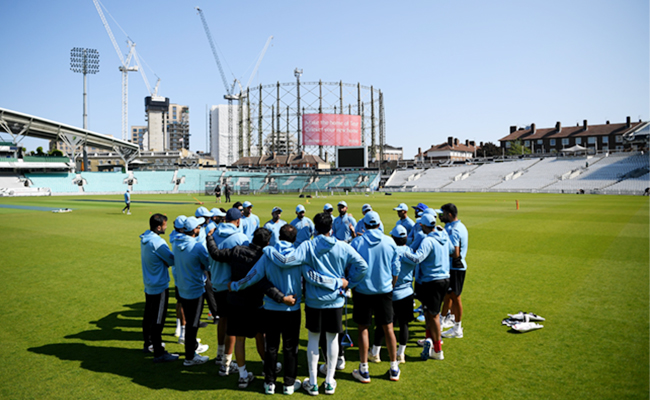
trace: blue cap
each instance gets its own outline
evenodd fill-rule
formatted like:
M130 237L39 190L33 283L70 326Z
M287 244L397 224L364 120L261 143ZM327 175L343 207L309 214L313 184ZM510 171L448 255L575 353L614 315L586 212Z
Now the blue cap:
M197 227L205 222L205 218L188 217L185 222L184 226L185 232L189 232L193 230Z
M411 207L417 210L422 210L422 211L428 208L428 206L422 203L420 203L416 206L413 206Z
M442 214L445 212L441 209L437 209L433 210L436 214Z
M197 218L200 217L211 217L213 216L211 212L205 207L202 206L196 209L195 215Z
M237 208L230 208L226 214L226 221L232 221L240 219L242 216L242 215L241 211Z
M408 206L404 203L400 203L397 207L392 210L399 211L408 211Z
M184 227L185 221L186 223L187 217L184 215L179 215L174 221L174 227L177 229L183 229Z
M390 231L391 236L399 238L405 238L409 235L408 234L407 230L401 225L396 225L391 232Z
M364 223L370 226L380 225L381 221L378 213L374 211L368 211L370 212L366 213L363 219Z
M227 216L226 215L226 213L225 213L218 208L214 208L210 210L212 212L212 216L221 217Z
M364 204L362 207L362 212L365 213L369 211L372 211L372 206L369 204Z
M346 206L348 206L346 202L344 201L340 201L338 204L338 206L348 207Z
M420 223L424 226L431 227L435 227L436 223L436 219L434 215L430 213L426 213L425 215L424 213L420 219Z
M243 204L243 208L253 207L252 203L248 202L250 201L245 201Z
M281 208L276 206L276 208L275 206L272 210L272 214L278 211L280 212L284 211Z
M331 204L327 203L324 206L323 210L325 211L329 211L333 210L333 206Z
M304 206L300 204L301 205L297 205L295 213L305 212L306 210Z
M435 210L431 208L428 208L423 211L423 214L429 214L434 216L434 219L436 216L436 210Z

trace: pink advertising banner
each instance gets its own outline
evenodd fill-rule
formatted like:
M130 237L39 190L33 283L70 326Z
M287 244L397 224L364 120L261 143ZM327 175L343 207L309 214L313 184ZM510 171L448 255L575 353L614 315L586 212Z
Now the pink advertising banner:
M303 134L303 145L308 146L314 145L333 146L361 146L361 117L356 115L334 114L304 114L302 122Z

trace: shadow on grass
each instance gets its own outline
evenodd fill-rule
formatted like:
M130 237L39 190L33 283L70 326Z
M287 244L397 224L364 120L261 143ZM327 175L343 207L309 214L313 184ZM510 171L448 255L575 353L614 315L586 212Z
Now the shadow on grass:
M90 321L90 323L96 325L98 329L89 330L70 335L65 336L66 339L79 339L87 341L107 341L111 340L128 341L143 341L141 329L145 303L140 302L138 303L123 305L127 309L120 311L111 313L104 317L96 321Z

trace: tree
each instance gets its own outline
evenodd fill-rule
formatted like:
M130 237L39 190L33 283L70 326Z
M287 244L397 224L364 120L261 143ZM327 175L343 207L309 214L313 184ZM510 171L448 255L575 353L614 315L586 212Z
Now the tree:
M48 155L51 156L61 157L64 156L62 152L58 149L54 148L48 152Z
M482 147L477 151L477 155L479 156L488 157L499 156L503 153L500 147L491 142L486 142L488 143L484 143Z
M523 145L520 140L515 140L517 141L510 141L510 148L506 150L506 155L516 155L531 154L531 149L527 147L523 146Z

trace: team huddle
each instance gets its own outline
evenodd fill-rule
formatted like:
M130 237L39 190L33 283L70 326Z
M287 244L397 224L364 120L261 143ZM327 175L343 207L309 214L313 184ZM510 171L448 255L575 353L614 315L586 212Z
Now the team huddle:
M442 338L463 338L461 295L465 278L468 232L458 217L456 205L449 203L435 210L421 203L415 206L416 222L408 217L409 206L402 203L394 209L400 218L387 236L380 216L368 203L362 206L362 217L358 222L349 214L346 201L338 202L338 216L333 219L334 208L329 204L311 220L302 204L295 207L296 218L288 224L281 219L283 209L274 206L271 219L260 227L260 219L252 212L253 204L235 202L230 210L198 208L194 217L179 216L173 222L174 230L170 235L171 250L162 237L167 228L167 217L157 213L150 218L150 229L140 236L142 264L146 301L143 323L144 352L153 352L155 363L176 361L180 356L166 352L161 336L166 317L170 281L168 267L172 266L177 304L177 335L185 347L184 365L189 367L207 362L210 357L201 355L210 348L196 337L205 300L217 326L218 347L216 359L220 376L239 373L238 388L246 388L255 376L246 368L245 339L254 337L258 354L263 361L264 392L274 395L277 375L284 368L283 394L291 394L301 387L310 395L319 395L318 374L325 375L324 393L334 395L336 388L335 371L345 369L343 312L350 297L353 304L353 320L358 326L359 367L351 373L361 383L370 383L369 362L380 363L381 344L385 343L390 361L389 380L399 381L401 372L398 364L405 363L405 351L409 336L409 324L414 318L414 298L420 300L426 324L426 337L417 341L422 348L421 359L443 360ZM303 302L308 336L307 361L309 376L302 383L297 377L297 360ZM281 339L284 365L277 362ZM374 315L373 346L368 336ZM326 362L319 367L320 348ZM436 224L437 218L445 227Z

